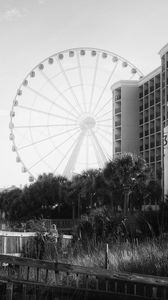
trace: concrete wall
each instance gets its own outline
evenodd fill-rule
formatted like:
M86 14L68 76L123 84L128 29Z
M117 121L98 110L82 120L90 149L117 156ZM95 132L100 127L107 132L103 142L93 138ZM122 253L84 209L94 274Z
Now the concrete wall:
M122 85L121 90L121 152L130 152L138 154L139 152L139 111L138 94L138 90L137 86L132 86Z

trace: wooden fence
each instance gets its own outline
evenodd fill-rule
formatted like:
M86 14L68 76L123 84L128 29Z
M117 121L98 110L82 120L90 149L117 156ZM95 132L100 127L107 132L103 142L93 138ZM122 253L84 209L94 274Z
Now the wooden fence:
M3 254L17 254L22 252L23 247L31 237L33 237L37 234L34 232L16 232L4 231L0 231L0 253Z
M164 277L158 277L127 273L116 273L108 270L95 268L89 268L67 264L23 258L5 255L0 255L0 283L3 287L1 294L1 299L8 299L6 300L19 299L27 300L30 299L79 299L126 299L133 299L137 300L144 299L148 300L151 299L163 300L168 299L168 278ZM3 298L3 291L6 293L6 298ZM46 291L48 291L47 297L43 295ZM17 297L13 294L18 292Z
M29 239L36 236L36 233L34 232L16 232L4 231L0 231L0 254L7 254L11 255L18 256L20 255L22 251L24 246L25 246ZM62 241L61 239L62 248L64 251L72 239L72 235L64 235L66 234L62 235Z

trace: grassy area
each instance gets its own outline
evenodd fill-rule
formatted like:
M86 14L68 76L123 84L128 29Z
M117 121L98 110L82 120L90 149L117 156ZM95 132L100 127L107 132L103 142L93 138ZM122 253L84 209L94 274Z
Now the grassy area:
M124 271L127 272L147 274L161 276L168 276L168 240L158 240L154 239L149 241L143 242L138 245L129 243L117 243L110 245L109 254L109 269L113 271L120 272ZM82 251L81 248L77 255L70 254L68 257L67 262L72 264L85 266L89 267L104 267L105 261L105 246L100 245L94 249L96 250Z
M109 253L108 257L109 261L109 269L116 272L128 272L146 274L160 276L168 276L168 238L160 239L162 238L154 238L147 241L144 241L138 244L134 243L124 242L114 242L109 244ZM79 265L89 267L99 267L104 268L105 264L105 244L102 243L96 244L93 242L87 242L82 244L80 241L78 241L67 249L62 250L61 243L57 247L51 243L47 240L44 240L41 244L41 238L36 238L36 242L32 239L24 251L24 256L29 257L41 259L52 260L63 262L75 265ZM64 250L69 250L66 254Z

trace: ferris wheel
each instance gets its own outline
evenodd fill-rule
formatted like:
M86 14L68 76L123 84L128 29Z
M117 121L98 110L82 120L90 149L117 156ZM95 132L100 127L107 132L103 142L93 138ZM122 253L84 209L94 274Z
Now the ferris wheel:
M56 53L41 62L30 71L21 84L14 99L10 115L10 139L12 142L12 151L16 153L16 162L21 164L21 171L28 174L30 182L37 178L39 174L46 172L51 172L54 174L60 174L69 178L74 174L90 168L102 168L107 160L112 157L113 151L113 111L111 85L118 80L137 79L144 75L131 63L117 54L99 49L91 48L75 48Z

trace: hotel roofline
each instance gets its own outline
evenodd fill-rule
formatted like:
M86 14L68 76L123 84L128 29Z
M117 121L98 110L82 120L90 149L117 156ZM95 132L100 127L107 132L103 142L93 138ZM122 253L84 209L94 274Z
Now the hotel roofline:
M160 74L161 70L161 66L158 67L142 78L138 81L139 80L121 80L116 82L111 86L111 90L114 90L122 86L139 86L143 84L147 81L148 81L154 77Z
M166 45L162 47L158 54L162 57L167 51L168 53L168 42Z
M138 82L140 81L137 80L121 80L116 82L111 86L111 90L114 90L122 86L138 86Z

